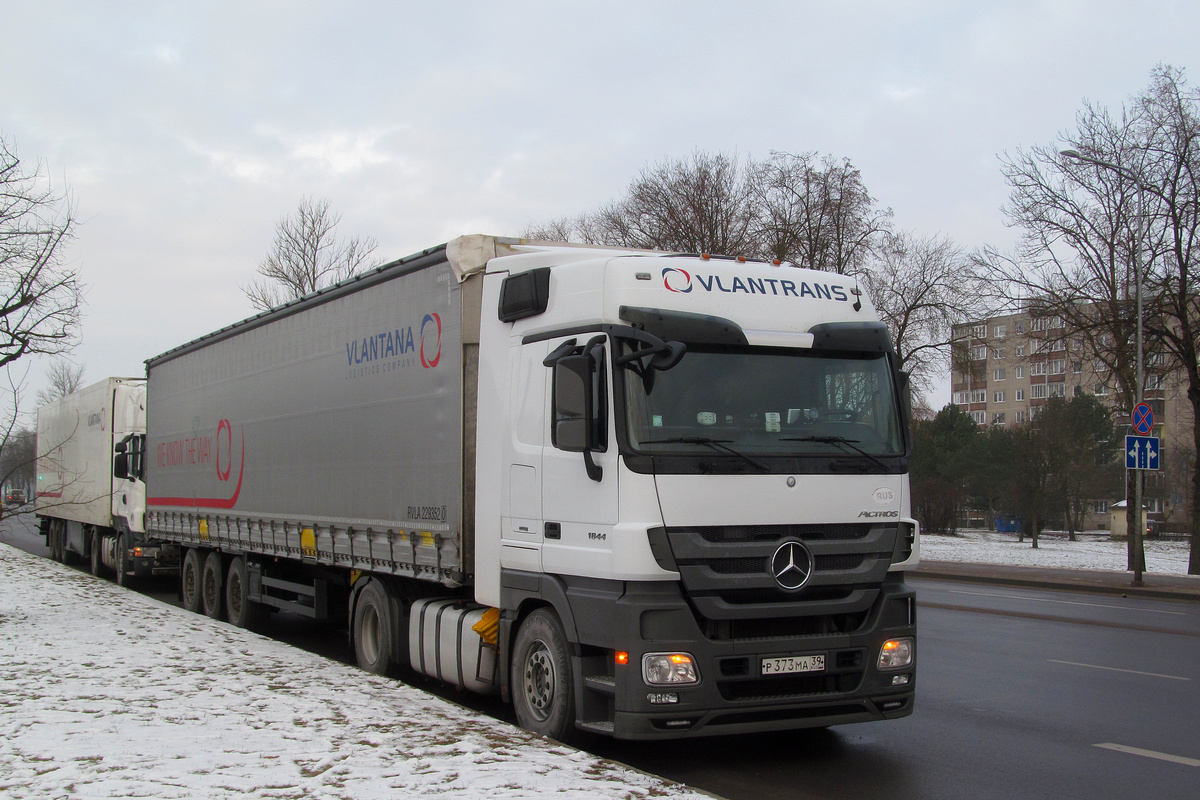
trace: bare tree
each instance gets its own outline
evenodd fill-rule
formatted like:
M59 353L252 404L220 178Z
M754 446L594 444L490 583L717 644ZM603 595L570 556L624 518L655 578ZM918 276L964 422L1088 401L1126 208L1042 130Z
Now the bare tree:
M83 364L73 364L65 358L56 358L51 362L46 374L47 386L37 392L36 399L38 406L46 405L70 394L78 390L82 384L85 368Z
M923 236L903 232L886 234L879 246L875 247L875 256L862 273L862 283L881 318L889 328L900 367L910 372L915 387L923 392L930 389L936 373L948 367L953 325L982 313L983 296L974 285L978 283L970 258L946 236Z
M879 237L890 228L891 209L880 209L865 187L858 169L847 159L838 160L831 156L818 157L816 153L791 154L776 151L768 160L755 165L752 186L757 205L757 234L760 252L767 256L808 268L851 274L861 270Z
M31 354L59 354L67 351L75 344L80 314L80 287L75 270L63 265L63 250L73 235L76 222L68 195L55 191L41 166L26 170L7 140L0 136L0 368Z
M342 217L331 211L329 201L303 197L294 215L282 217L276 224L274 244L270 252L258 266L259 277L242 289L255 308L266 310L338 282L379 264L380 260L371 258L377 246L373 238L352 237L341 242L334 232Z
M1005 288L1009 300L1031 302L1035 312L1062 317L1067 322L1060 335L1079 336L1112 373L1123 407L1132 407L1137 385L1135 271L1143 275L1146 332L1149 348L1162 348L1186 377L1194 422L1200 415L1200 213L1200 94L1187 86L1181 71L1161 66L1153 72L1151 87L1115 116L1088 103L1077 117L1077 130L1061 137L1060 146L1035 148L1004 159L1005 173L1013 189L1007 215L1023 232L1021 247L1012 255L986 250L978 259ZM1188 572L1200 575L1200 472L1192 471L1192 545ZM1144 553L1135 551L1130 537L1129 569L1145 570ZM1193 424L1193 452L1200 452L1200 426Z

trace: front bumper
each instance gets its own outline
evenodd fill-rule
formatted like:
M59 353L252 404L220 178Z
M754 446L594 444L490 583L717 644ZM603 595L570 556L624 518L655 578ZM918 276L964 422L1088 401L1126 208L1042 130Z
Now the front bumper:
M630 739L659 739L785 730L905 717L913 712L916 660L902 669L879 670L876 665L881 646L887 639L916 636L915 596L898 573L881 587L877 600L853 630L773 636L761 629L752 637L707 637L676 584L630 583L618 603L615 630L640 632L639 640L616 645L629 653L628 664L613 665L608 678L596 678L599 659L580 658L583 727ZM646 686L639 664L645 652L689 652L700 670L700 683L686 686ZM818 672L777 675L762 675L762 659L823 654L826 666Z

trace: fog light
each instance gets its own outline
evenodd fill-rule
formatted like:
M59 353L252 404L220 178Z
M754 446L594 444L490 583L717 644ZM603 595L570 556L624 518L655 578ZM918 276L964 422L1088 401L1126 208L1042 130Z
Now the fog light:
M647 694L646 699L651 704L677 704L679 701L679 695L675 692L657 692Z
M642 662L644 682L650 686L667 685L695 684L699 682L699 676L692 655L685 653L651 653L643 656Z
M894 686L901 686L909 684L911 675L906 674L901 675L894 675L891 684Z
M904 668L912 665L914 658L914 640L909 637L889 640L882 645L877 663L877 668L883 670Z

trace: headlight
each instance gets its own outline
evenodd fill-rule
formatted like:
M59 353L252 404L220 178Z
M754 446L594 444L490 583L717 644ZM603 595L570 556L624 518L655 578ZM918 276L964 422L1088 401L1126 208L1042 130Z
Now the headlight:
M693 657L686 653L653 653L644 655L642 661L643 677L646 684L653 686L695 684L699 682L699 675Z
M907 637L885 641L881 648L877 664L877 668L881 670L899 669L911 666L914 660L915 643L913 638Z

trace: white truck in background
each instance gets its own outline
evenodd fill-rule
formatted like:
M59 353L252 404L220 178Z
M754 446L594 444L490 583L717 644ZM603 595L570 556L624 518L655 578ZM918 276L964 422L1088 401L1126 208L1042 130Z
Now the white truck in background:
M37 469L34 508L54 560L90 559L93 575L111 569L123 585L129 577L171 573L179 569L173 548L162 549L143 547L145 496L145 482L131 479L127 452L137 437L144 438L146 381L141 378L109 378L39 408L37 422ZM135 461L134 471L141 468Z
M788 729L903 717L913 710L916 650L915 599L903 576L919 559L918 527L910 512L906 378L896 367L889 336L851 277L738 259L467 236L396 261L148 360L143 427L131 405L100 446L71 448L90 417L78 395L47 409L37 509L54 553L75 552L116 568L118 577L177 568L185 607L248 627L280 607L318 618L345 614L360 667L383 675L410 669L477 692L498 692L513 703L522 727L563 741L586 731L636 740ZM112 481L103 516L76 519L65 510L93 506L86 492L63 504L69 485L104 485L99 469ZM58 467L43 501L42 468ZM105 383L109 395L135 382Z

